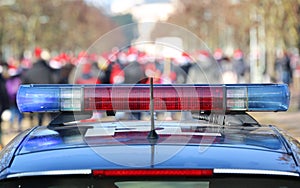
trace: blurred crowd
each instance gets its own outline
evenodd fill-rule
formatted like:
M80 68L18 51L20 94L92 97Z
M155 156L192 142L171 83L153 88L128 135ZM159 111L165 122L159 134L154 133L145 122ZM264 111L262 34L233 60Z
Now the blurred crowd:
M239 49L235 50L231 57L225 55L221 49L217 49L212 55L209 51L200 50L190 54L184 53L176 57L165 57L157 55L152 55L129 46L126 50L120 50L115 48L110 52L102 54L94 54L83 52L77 54L63 53L53 56L46 50L39 48L35 49L31 58L26 57L18 58L11 57L6 61L2 61L0 65L0 114L1 116L0 121L5 120L10 122L12 129L14 125L18 125L17 131L22 131L22 125L23 115L19 111L16 104L16 96L18 88L21 84L120 84L124 83L129 84L142 84L149 83L149 78L153 76L155 84L187 83L194 84L199 83L203 84L230 83L242 83L249 82L249 62L246 61L243 51ZM278 75L277 82L283 82L289 84L292 82L294 65L291 64L290 56L286 53L282 53L277 56L275 64L276 71ZM43 124L44 114L35 115L31 114L30 119L37 117L39 125Z

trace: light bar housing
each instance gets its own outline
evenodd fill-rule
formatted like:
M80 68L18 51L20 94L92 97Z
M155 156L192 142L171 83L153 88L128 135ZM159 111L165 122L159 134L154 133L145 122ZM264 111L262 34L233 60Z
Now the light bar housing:
M154 85L154 111L222 111L226 112L239 111L284 111L288 110L290 97L288 86L284 84L235 84L215 85L198 84L194 85ZM21 85L17 95L17 103L18 107L21 112L55 112L72 111L76 112L85 111L149 111L150 107L150 85L145 84L137 85L111 85L102 84L98 85Z

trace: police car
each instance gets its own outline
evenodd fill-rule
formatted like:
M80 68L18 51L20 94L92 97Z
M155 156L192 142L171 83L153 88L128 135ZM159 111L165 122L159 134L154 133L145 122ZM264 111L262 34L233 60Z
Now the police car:
M287 111L289 104L289 90L286 85L276 84L185 85L151 85L22 85L19 90L17 98L18 107L23 112L50 112L59 114L46 126L37 126L20 134L4 148L0 155L0 187L127 187L190 187L213 188L259 187L292 188L300 188L300 152L299 143L274 126L264 126L251 117L247 112L256 111ZM97 117L98 112L106 112L109 116L119 112L141 112L149 114L149 120L135 120L105 121ZM183 118L173 121L156 120L156 115L171 112L181 112L182 116L187 113L193 114L193 118Z

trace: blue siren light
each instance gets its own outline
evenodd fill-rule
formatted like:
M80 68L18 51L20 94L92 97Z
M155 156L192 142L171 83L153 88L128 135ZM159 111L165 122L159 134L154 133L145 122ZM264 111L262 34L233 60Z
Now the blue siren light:
M222 85L218 84L214 85L201 84L191 85L165 85L159 84L154 86L153 94L154 96L154 110L159 111L221 111L225 112L236 111L287 111L289 106L290 96L288 86L284 84L228 84ZM143 84L139 85L109 85L103 84L101 85L21 85L17 95L17 103L18 107L21 112L49 112L72 111L91 111L95 110L100 111L149 111L150 107L150 85Z

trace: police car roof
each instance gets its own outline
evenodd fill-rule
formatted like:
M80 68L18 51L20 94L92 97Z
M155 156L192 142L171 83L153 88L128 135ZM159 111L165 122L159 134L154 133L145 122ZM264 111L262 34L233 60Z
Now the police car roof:
M56 170L85 169L119 169L131 167L150 168L182 168L187 169L191 168L220 169L247 169L294 172L298 171L297 162L279 133L277 129L271 126L263 127L258 126L250 127L235 126L231 127L218 126L209 124L199 124L199 122L158 122L156 130L159 138L154 146L147 138L149 130L149 123L145 121L133 122L128 122L84 123L51 129L39 126L32 130L22 143L20 148L16 153L13 161L9 169L9 174L16 174L28 171L28 168L33 172ZM26 161L33 161L29 163Z

